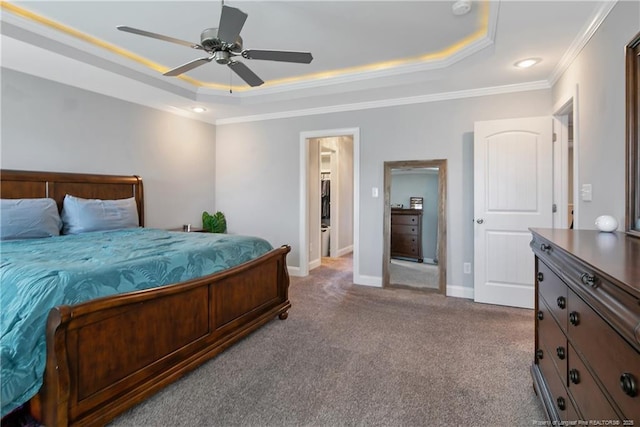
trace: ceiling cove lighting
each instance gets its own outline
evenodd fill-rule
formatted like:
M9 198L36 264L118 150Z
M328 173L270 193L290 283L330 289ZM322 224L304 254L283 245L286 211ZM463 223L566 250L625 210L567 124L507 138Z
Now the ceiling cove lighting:
M360 65L339 69L318 72L291 77L276 79L266 82L261 88L271 87L275 86L319 79L324 79L362 72L367 72L383 70L405 65L432 61L445 60L463 49L484 38L489 31L490 0L485 0L478 3L478 18L477 29L471 34L447 47L435 52L426 53L404 58ZM65 25L3 0L0 0L0 10L9 12L16 16L56 30L67 35L99 47L115 54L133 61L157 72L164 73L171 69L167 66L157 63L134 53ZM194 86L219 90L228 90L230 86L217 83L201 81L185 75L179 75L178 78ZM242 86L231 86L232 92L242 92L251 90L253 88ZM466 4L465 0L461 3Z
M528 58L523 60L517 61L514 65L515 67L523 69L529 68L539 63L542 60L539 58Z
M194 106L196 107L191 107L191 110L194 112L198 113L202 113L206 111L207 111L206 108L199 106Z

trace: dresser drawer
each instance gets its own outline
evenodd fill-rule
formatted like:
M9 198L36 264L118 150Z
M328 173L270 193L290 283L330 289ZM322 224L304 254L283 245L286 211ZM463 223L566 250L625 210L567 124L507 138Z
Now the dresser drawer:
M417 235L419 230L420 229L416 226L408 225L396 225L394 224L392 228L392 233L395 234L400 234Z
M544 357L553 361L554 364L563 384L567 385L567 361L568 357L567 344L567 339L555 320L550 314L550 310L544 302L540 301L539 306L539 311L537 316L538 328L538 336L540 348L546 349Z
M539 295L545 300L562 329L566 331L567 325L567 285L543 262L538 259L538 273L537 278Z
M416 215L392 214L391 221L392 225L418 225L420 217Z
M605 396L599 389L597 384L576 352L571 344L569 347L569 390L574 399L579 405L579 410L585 419L589 420L615 420L619 417Z
M538 359L538 364L541 372L545 380L550 393L553 404L561 420L574 420L578 418L577 413L569 397L561 379L557 372L551 357L550 356L550 350L542 346L543 353L543 357Z
M391 236L394 246L396 245L404 247L411 247L418 248L418 237L414 235L406 234L399 234L393 233Z
M418 247L418 242L416 236L410 236L406 234L392 234L391 239L392 253L405 254L409 256L417 257L420 253L420 249Z
M569 290L568 301L569 319L568 336L575 348L588 362L592 370L622 411L626 419L632 419L640 422L640 368L640 354L621 337L593 310L580 298L573 291ZM623 390L623 385L629 389L632 383L636 391L628 394Z

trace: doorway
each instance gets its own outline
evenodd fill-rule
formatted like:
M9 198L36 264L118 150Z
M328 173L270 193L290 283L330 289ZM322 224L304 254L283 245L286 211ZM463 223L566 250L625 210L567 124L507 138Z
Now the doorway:
M307 132L301 132L300 179L301 184L300 229L300 276L309 275L309 270L321 266L323 258L334 258L353 253L353 275L354 283L358 283L358 212L359 130L355 128Z
M437 292L446 296L446 194L447 160L434 160L393 161L384 163L384 240L383 263L383 287L404 287Z
M554 134L556 135L554 143L554 202L555 206L553 227L568 229L578 228L579 200L578 195L582 193L578 187L578 130L577 121L578 117L577 110L577 87L575 91L569 98L560 102L554 110Z

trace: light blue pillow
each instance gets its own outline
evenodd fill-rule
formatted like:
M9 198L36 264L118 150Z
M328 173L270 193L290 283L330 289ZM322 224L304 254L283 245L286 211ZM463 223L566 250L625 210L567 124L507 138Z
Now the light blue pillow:
M63 223L62 234L78 234L93 231L100 231L131 228L139 227L139 221L136 202L134 198L111 200L89 199L84 199L72 196L68 194L64 197L63 206L61 215Z
M21 239L39 238L55 236L59 236L62 223L56 203L53 199L47 198L37 198L33 199L0 199L0 240Z

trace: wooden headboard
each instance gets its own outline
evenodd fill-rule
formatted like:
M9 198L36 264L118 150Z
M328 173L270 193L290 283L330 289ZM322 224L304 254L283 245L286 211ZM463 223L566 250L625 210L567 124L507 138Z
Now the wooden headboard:
M0 170L0 198L8 199L25 198L51 198L55 200L60 211L62 207L62 203L66 194L88 199L121 199L135 197L137 205L140 226L144 226L144 200L142 179L138 176L101 175L93 174L69 173L9 170Z

